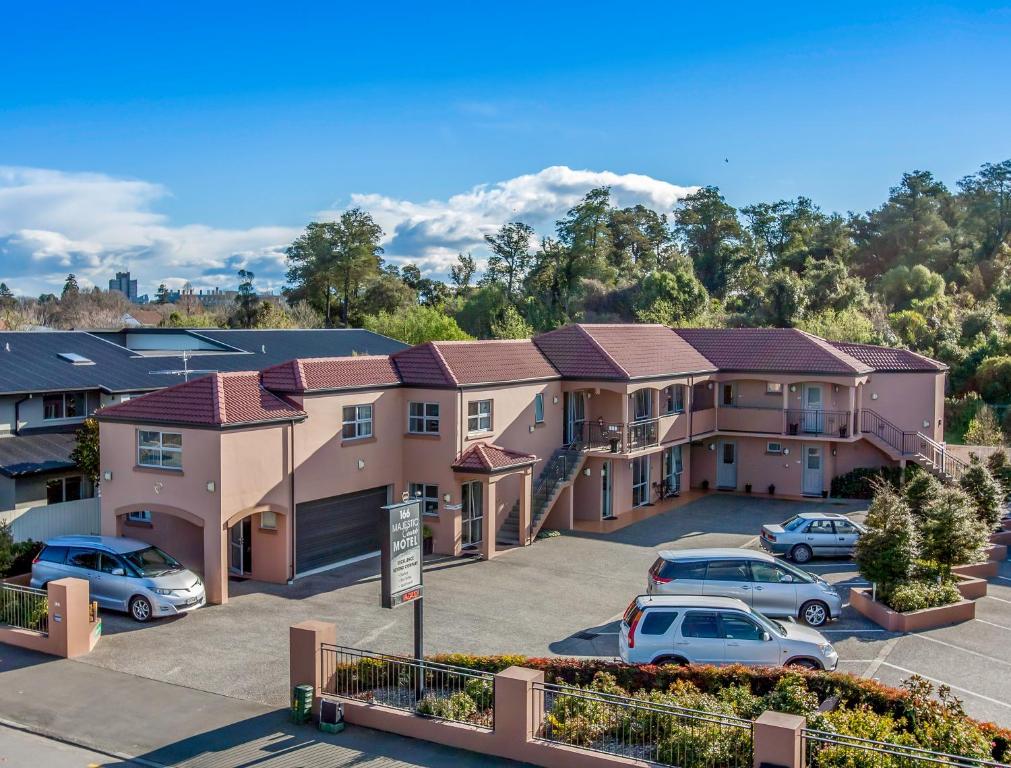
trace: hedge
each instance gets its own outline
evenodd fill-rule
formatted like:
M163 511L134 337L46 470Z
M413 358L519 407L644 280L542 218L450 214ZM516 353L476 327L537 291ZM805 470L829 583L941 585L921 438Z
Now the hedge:
M876 480L883 479L897 489L901 486L902 470L897 467L889 467L883 466L877 469L861 467L833 478L831 485L831 497L836 498L863 499L872 499L874 491L874 484ZM913 464L906 471L911 471Z

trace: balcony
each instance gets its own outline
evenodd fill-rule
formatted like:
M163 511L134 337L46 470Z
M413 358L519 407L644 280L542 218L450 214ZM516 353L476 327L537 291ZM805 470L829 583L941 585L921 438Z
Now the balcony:
M850 436L852 432L852 420L850 411L836 411L805 409L791 409L786 411L786 430L784 434L791 435L816 435L830 437L845 438Z
M718 422L718 428L723 431L783 434L785 422L783 408L736 406L722 406L717 410Z
M577 435L576 444L583 450L607 449L615 453L627 453L659 445L659 419L655 418L630 423L598 421L585 423L576 429Z
M811 409L795 409L783 410L779 408L736 406L722 406L717 410L718 431L794 436L813 435L828 437L845 438L852 435L852 419L850 411L838 411Z

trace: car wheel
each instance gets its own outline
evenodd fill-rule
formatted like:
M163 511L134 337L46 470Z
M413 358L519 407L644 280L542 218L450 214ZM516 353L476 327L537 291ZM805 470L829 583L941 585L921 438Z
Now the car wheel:
M688 662L682 657L666 656L655 658L652 664L656 666L672 665L677 666L687 666Z
M818 670L822 668L818 663L812 660L811 659L800 659L792 660L785 666L800 668L810 670Z
M814 627L822 626L828 622L830 617L829 609L825 603L818 601L810 601L802 605L799 616L807 625Z
M135 621L142 622L148 621L151 617L153 612L151 604L145 597L137 596L130 601L129 608L130 615Z
M810 547L805 544L801 544L794 547L791 552L791 558L798 563L805 563L812 559L813 553Z

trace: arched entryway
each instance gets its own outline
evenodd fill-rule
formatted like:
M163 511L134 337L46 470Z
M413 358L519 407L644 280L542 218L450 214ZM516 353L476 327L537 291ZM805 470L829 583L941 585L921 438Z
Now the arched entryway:
M146 503L121 506L115 510L116 535L135 539L158 547L202 577L206 574L204 554L204 522L201 518L186 510L166 505Z
M246 578L273 583L286 583L291 577L291 552L288 509L276 505L268 504L242 510L229 517L223 526L224 530L226 554L224 564L229 577L240 579Z

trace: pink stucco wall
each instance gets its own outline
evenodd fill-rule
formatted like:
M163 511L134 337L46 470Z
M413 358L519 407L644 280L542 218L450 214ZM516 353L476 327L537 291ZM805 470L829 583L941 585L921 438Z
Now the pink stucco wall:
M943 418L945 373L876 373L872 375L863 392L863 407L875 411L904 431L921 431L939 442L943 441Z

